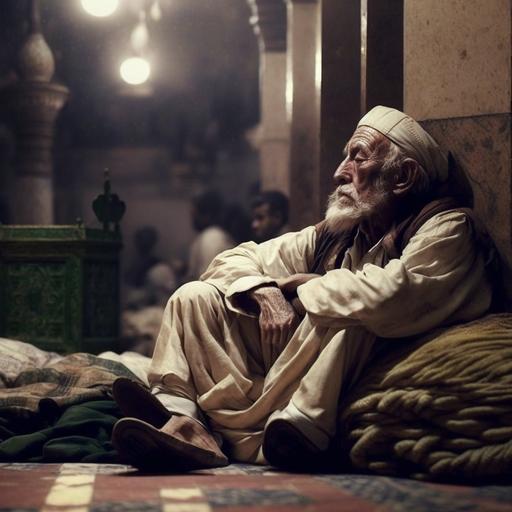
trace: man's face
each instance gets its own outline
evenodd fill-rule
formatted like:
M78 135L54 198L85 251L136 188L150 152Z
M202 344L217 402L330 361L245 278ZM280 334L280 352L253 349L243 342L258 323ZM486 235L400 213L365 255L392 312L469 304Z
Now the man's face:
M253 233L257 241L265 241L277 235L281 227L282 221L281 216L272 212L268 203L264 203L252 209L252 221L251 225Z
M381 169L385 158L388 153L390 146L389 140L374 129L363 126L356 130L345 148L345 157L335 172L334 178L337 188L329 198L326 219L333 229L347 229L379 213L379 211L391 197L391 193L387 191L381 178Z

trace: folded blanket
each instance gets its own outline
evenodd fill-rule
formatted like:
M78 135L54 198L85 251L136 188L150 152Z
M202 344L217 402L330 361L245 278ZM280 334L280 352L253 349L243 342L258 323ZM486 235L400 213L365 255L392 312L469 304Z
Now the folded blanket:
M353 391L343 402L340 420L341 436L354 467L383 474L402 475L425 479L461 479L480 482L484 479L511 478L512 471L512 315L502 314L489 316L477 321L450 329L425 343L407 344L380 360L369 369Z
M5 387L0 387L0 416L18 417L20 419L30 419L35 415L41 415L51 420L58 416L65 407L87 401L107 398L110 393L112 383L118 376L124 376L136 380L140 380L120 362L109 360L85 353L76 353L59 359L43 367L32 367L26 369L13 378L4 383ZM0 367L3 362L0 358Z
M58 361L64 357L54 352L45 351L27 343L15 340L0 337L0 388L5 387L10 387L18 375L23 371L29 368L40 368L44 366Z

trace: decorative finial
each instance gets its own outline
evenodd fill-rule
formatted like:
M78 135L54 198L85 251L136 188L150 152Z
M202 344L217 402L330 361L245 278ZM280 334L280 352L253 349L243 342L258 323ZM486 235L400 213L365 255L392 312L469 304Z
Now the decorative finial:
M28 13L29 21L29 34L19 52L17 62L17 68L21 78L27 81L42 82L50 82L53 76L55 69L55 63L53 55L41 32L41 21L39 0L30 0L28 5L29 9Z
M103 225L103 230L108 232L110 223L114 222L114 229L116 233L119 233L119 223L125 212L126 206L124 202L120 200L117 194L112 194L108 168L106 168L104 172L104 193L97 196L92 204L93 210L97 218Z

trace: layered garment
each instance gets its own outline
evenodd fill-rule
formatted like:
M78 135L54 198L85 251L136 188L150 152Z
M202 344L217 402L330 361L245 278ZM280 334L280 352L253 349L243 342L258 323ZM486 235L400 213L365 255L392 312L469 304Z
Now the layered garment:
M392 258L386 250L385 237L371 247L362 229L357 231L348 249L324 262L323 275L300 286L297 291L307 313L276 360L270 360L262 353L257 315L246 308L247 292L253 288L294 274L312 272L320 230L312 226L260 244L249 242L224 252L215 258L199 282L188 283L175 292L167 304L149 375L152 390L171 411L191 415L203 421L224 440L223 450L235 460L264 463L261 447L264 428L272 415L285 415L320 449L325 449L335 433L339 399L357 380L380 338L399 338L423 334L434 328L471 320L485 314L491 302L492 291L471 216L461 210L439 212L425 222L408 242L399 256Z

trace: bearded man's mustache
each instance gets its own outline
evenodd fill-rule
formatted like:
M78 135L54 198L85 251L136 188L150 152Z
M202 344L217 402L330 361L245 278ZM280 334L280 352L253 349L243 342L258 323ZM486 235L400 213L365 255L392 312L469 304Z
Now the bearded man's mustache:
M325 218L329 231L336 233L349 230L353 228L364 220L378 213L380 206L387 197L386 193L376 189L367 200L362 200L359 196L353 184L345 184L336 188L334 192L330 194L327 203L327 208ZM346 201L348 197L351 201Z

